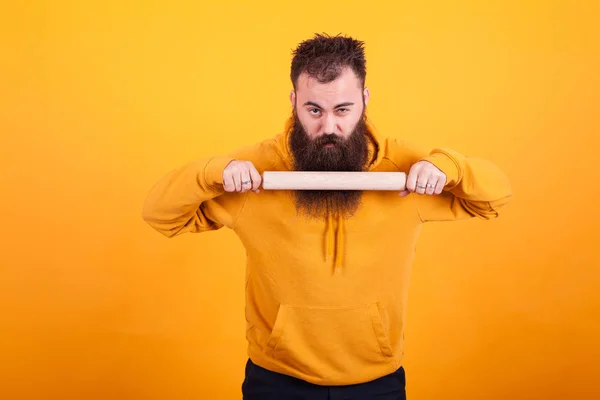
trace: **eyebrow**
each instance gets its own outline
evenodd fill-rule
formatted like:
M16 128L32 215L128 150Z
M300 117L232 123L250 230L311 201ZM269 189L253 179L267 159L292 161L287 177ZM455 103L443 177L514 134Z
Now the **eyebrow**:
M320 109L322 109L324 108L319 105L311 101L306 101L308 102L304 103L304 106L313 106ZM345 107L354 105L354 103L352 102L345 102L339 104L334 107L335 108Z

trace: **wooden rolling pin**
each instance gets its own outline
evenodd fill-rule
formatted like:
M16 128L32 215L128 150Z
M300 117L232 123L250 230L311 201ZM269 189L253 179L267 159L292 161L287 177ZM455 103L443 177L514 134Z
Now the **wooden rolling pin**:
M263 174L262 187L266 190L358 190L401 191L405 189L406 181L406 174L401 172L334 172L330 171L322 172L285 171L265 171Z

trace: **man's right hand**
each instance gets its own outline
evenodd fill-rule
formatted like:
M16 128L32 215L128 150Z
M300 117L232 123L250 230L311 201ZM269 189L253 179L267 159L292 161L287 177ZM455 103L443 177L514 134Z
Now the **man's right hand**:
M226 192L237 192L244 193L251 190L255 193L259 193L259 188L262 182L262 178L260 174L250 161L232 160L225 168L223 172L223 186Z

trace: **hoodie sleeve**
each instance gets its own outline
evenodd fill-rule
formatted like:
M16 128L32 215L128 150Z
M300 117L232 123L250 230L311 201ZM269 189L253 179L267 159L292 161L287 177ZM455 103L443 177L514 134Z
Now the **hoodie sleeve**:
M238 150L229 155L202 158L189 163L170 172L160 179L150 190L143 205L142 216L143 220L160 233L167 237L172 237L187 233L197 233L219 229L224 226L232 228L243 208L246 199L249 193L224 192L222 178L223 170L233 160L252 161L261 175L264 167L264 160L268 152L264 145L260 144Z
M406 161L410 159L410 165L405 165L404 170L408 173L412 164L422 160L430 162L443 172L447 179L443 192L439 195L425 195L413 194L420 217L423 222L436 221L449 221L469 218L492 219L497 218L512 197L512 191L509 181L503 172L489 160L466 156L454 150L445 148L437 148L430 150L422 149L412 145L399 146L402 150L399 155Z

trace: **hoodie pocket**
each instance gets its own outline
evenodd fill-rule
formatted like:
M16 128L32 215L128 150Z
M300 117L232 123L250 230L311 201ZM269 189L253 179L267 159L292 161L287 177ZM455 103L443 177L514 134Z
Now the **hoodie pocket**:
M383 363L392 363L393 352L387 337L377 303L348 307L303 307L281 304L276 319L273 330L267 342L267 346L273 358L309 376L330 377L343 374L358 368L366 368Z

